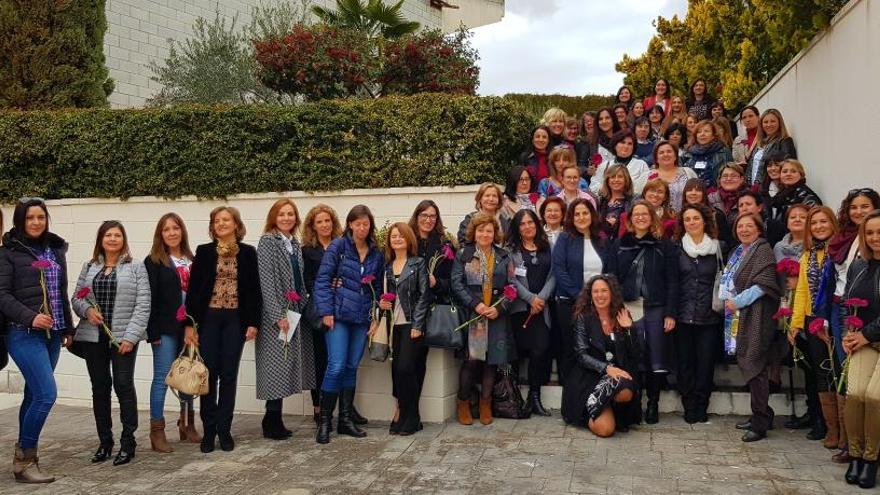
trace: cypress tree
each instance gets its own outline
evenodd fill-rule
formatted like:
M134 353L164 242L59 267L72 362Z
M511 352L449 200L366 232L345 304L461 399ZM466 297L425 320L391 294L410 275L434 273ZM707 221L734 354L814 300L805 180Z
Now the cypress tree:
M108 97L113 88L113 81L109 79L103 52L103 40L106 29L105 0L0 0L0 106L27 109L80 108L106 106Z

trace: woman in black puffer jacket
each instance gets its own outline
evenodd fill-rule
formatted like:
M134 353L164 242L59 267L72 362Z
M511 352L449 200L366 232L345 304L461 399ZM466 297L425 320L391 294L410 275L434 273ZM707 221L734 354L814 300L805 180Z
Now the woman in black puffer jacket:
M684 409L685 420L689 423L704 422L708 421L709 398L712 390L714 370L721 327L721 315L712 310L714 282L719 269L723 266L722 250L718 240L712 211L706 206L699 204L685 206L678 220L679 247L678 266L678 275L680 287L675 337L678 362L678 385Z
M624 300L634 316L636 332L644 339L646 346L645 370L647 377L644 383L648 397L648 405L645 416L646 423L653 424L659 422L659 394L662 380L672 369L670 354L672 347L669 333L675 328L676 307L678 300L678 287L677 254L671 242L662 238L662 225L653 207L645 201L637 201L628 213L627 233L616 242L609 260L611 266L608 271L616 275L622 286Z

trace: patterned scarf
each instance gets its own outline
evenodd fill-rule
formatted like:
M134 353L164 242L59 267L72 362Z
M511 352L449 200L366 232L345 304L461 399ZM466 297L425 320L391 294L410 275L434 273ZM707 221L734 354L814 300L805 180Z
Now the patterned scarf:
M807 270L807 278L812 301L816 301L820 286L823 268L818 261L818 251L824 251L826 245L826 241L816 241L812 246L809 252Z
M475 258L466 266L466 270L477 276L470 279L480 278L481 282L483 304L488 306L492 304L493 282L493 274L495 262L494 247L487 255L479 248L475 248ZM483 361L487 360L488 342L488 322L486 318L479 318L470 324L468 330L468 350L469 358Z

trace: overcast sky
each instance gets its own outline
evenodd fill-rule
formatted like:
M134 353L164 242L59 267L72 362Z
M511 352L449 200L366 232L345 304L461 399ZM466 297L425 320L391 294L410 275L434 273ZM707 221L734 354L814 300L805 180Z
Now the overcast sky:
M481 67L479 95L502 95L508 93L555 93L573 95L614 93L622 83L623 75L613 69L624 53L636 56L644 52L655 30L651 22L658 16L670 17L675 14L682 16L687 12L687 0L506 0L505 16L501 22L474 29L473 45L479 50Z

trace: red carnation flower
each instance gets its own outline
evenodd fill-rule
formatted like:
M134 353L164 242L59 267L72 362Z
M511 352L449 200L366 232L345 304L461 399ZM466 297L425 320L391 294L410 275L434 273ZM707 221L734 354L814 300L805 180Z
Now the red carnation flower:
M31 266L38 269L42 270L45 269L49 269L51 266L51 262L47 260L39 260L32 262Z
M363 284L370 284L377 278L373 275L366 275L362 277L361 282Z
M513 285L508 284L504 288L503 294L505 298L509 300L510 301L514 301L517 297L517 293L516 289Z
M532 204L536 204L538 202L540 195L537 193L534 192L529 194L529 199Z
M176 313L176 318L178 322L182 322L186 321L187 317L187 314L185 305L180 305Z
M867 307L869 303L867 300L859 298L849 298L844 301L844 305L851 307L859 308L863 307Z
M775 320L779 320L781 318L790 317L793 313L791 309L790 308L786 308L782 307L784 308L779 308L779 310L774 314L772 318Z
M301 297L296 290L290 290L286 292L284 296L288 301L292 303L296 303L300 301Z
M380 297L381 300L384 301L392 302L396 300L396 295L392 293L383 293Z
M823 331L827 322L822 318L816 318L809 324L808 330L811 335L816 335Z
M598 153L595 154L591 156L591 164L595 166L596 166L600 165L603 161L602 156Z
M450 244L444 244L443 249L444 257L449 260L453 260L455 255L453 250L452 249L449 245Z
M90 288L88 287L82 287L74 296L78 299L85 299L90 293Z
M864 327L864 323L862 319L856 316L847 316L844 320L845 325L850 328L854 330L859 330Z

